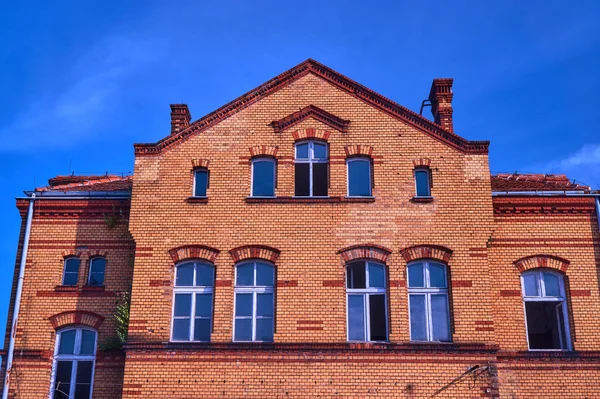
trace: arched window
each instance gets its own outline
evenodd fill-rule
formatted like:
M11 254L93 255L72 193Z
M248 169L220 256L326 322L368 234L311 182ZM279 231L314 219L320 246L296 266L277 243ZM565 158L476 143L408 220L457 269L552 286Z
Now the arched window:
M97 257L90 259L90 267L89 272L88 285L93 286L104 286L106 263L106 259L101 257Z
M97 338L96 332L87 328L69 328L59 331L57 335L54 356L52 371L51 398L56 399L67 399L71 398L84 399L91 399L95 361Z
M194 170L193 193L193 197L207 197L207 190L209 182L209 171L204 168L198 168Z
M430 260L421 260L408 264L408 273L409 312L410 324L410 335L412 341L451 341L450 330L447 274L446 265Z
M568 318L564 281L563 276L556 272L545 269L537 269L525 272L521 276L528 342L530 350L566 350L570 349Z
M77 285L78 280L78 276L80 264L80 259L76 257L69 257L64 259L64 268L63 272L62 285L67 286L73 286Z
M258 260L240 263L236 267L235 275L234 332L234 341L246 342L250 341L257 342L272 342L274 333L274 266L264 261Z
M372 192L371 158L366 157L355 157L347 159L347 172L348 192L348 196L352 197L371 196Z
M426 167L419 167L414 170L414 174L416 190L416 197L431 197L431 188L430 169Z
M172 336L172 341L192 341L209 342L211 337L212 325L214 280L214 265L201 261L187 261L176 266L176 274L174 288Z
M251 196L256 197L271 197L275 195L275 185L276 163L275 159L271 158L256 158L252 160L252 169Z
M347 327L349 341L388 341L386 279L385 266L374 262L361 260L352 262L346 266L347 276Z
M296 143L295 150L295 196L314 196L316 197L328 195L328 148L326 143L311 141Z

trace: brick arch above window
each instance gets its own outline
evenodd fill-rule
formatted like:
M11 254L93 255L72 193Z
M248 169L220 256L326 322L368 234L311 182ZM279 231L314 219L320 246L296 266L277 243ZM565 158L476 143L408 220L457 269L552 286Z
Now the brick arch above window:
M305 128L307 129L302 129L292 132L292 134L294 141L298 141L310 139L316 139L324 141L327 141L332 132L326 130L313 128Z
M91 327L98 330L104 319L104 317L96 313L89 311L65 311L49 317L48 318L55 330L58 330L64 327L72 325L83 325Z
M431 159L427 158L418 158L412 160L413 166L416 168L430 168L431 166Z
M277 153L279 148L278 146L271 146L263 145L261 146L256 146L252 147L249 149L251 158L260 157L273 157L273 158L277 157Z
M205 159L192 159L192 168L194 169L203 168L208 169L210 161L211 160Z
M184 260L191 259L201 259L206 260L212 263L215 263L216 258L220 251L214 248L208 246L202 245L188 245L175 248L168 251L174 263Z
M417 245L402 249L400 252L406 262L409 262L420 259L433 259L441 261L445 263L449 261L452 254L452 250L442 246L436 245Z
M522 258L514 262L515 265L520 273L531 269L540 268L547 268L554 269L565 273L570 263L569 261L563 258L557 256L540 254L538 255L534 255Z
M280 255L280 250L267 246L261 245L248 245L235 248L229 251L235 263L243 260L250 259L263 259L275 263Z
M63 258L76 257L81 257L84 253L81 251L73 249L68 249L70 250L63 250L61 254Z
M373 146L363 145L351 145L343 147L345 152L347 157L358 156L365 156L372 157L373 150Z
M387 263L387 260L392 251L384 247L378 245L372 244L362 244L358 245L354 245L340 250L337 253L341 255L342 259L345 263L355 260L362 259L370 259L378 261L383 263Z
M91 250L87 252L87 253L90 258L93 257L102 257L106 258L108 254L108 252L107 250L103 250L97 249L99 250Z

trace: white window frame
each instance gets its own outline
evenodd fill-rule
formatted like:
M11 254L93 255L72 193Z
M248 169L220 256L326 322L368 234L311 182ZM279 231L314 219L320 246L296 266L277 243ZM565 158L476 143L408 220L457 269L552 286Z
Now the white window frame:
M309 196L296 196L294 197L305 198L309 197L318 198L329 198L329 195L323 196L317 196L313 195L313 165L317 163L329 164L329 147L327 143L314 141L315 140L304 140L294 144L295 163L309 163ZM314 146L315 142L320 145L324 145L326 149L326 158L324 159L319 158L317 159L314 158ZM298 146L303 144L308 144L308 158L304 158L298 159L298 153L297 155ZM328 180L327 184L329 184L329 175L328 176ZM329 174L329 168L327 173ZM329 192L329 186L328 188L328 194ZM296 183L294 179L294 184Z
M251 164L251 171L250 194L251 197L264 198L270 198L275 197L276 182L277 164L276 159L269 157L258 157L252 159ZM254 166L255 162L267 162L265 161L273 163L273 196L254 196L254 189L253 185L255 176L254 175Z
M572 346L569 322L569 315L567 307L566 293L564 283L564 275L549 269L536 269L523 272L520 277L521 281L523 306L525 321L527 345L529 351L568 351L572 350ZM564 338L567 342L563 342L563 334L559 334L559 338L561 342L561 349L530 349L526 304L528 302L554 302L562 304L563 319L564 325L558 325L559 329L564 328ZM551 274L558 277L560 297L546 296L545 282L543 278L543 273ZM525 286L524 277L527 275L536 275L536 286L538 283L541 296L527 296L525 292Z
M273 333L274 335L275 317L275 298L274 287L276 282L275 279L275 269L274 265L267 261L259 260L252 260L238 263L235 267L234 284L235 284L234 293L233 324L233 330L232 342L274 342L274 336L272 341L258 341L256 338L256 323L257 319L267 319L270 317L257 316L257 294L273 294L273 317L271 318L273 323ZM237 286L237 279L238 267L250 264L253 264L253 280L256 285L257 271L257 263L269 264L273 273L273 286ZM236 319L252 319L252 337L251 341L236 340L235 328L235 324ZM252 316L236 316L237 302L237 294L252 294Z
M373 167L371 158L363 156L359 156L355 157L349 158L346 161L346 166L347 188L347 197L352 198L369 198L373 196L373 190L372 179ZM365 196L350 195L350 163L353 162L367 162L369 166L368 183L369 191L369 195Z
M348 281L346 281L346 311L347 318L346 322L347 340L349 342L389 342L388 300L387 291L387 269L385 265L381 263L368 260L356 260L346 263L346 280L348 279L348 275L347 268L353 263L365 261L365 284L366 288L362 289L348 288ZM380 340L376 341L371 340L370 316L369 297L372 295L383 295L384 299L386 334L387 340L381 341ZM363 301L364 317L363 324L365 331L365 340L363 341L350 339L349 310L349 298L351 295L363 297ZM369 287L369 273L370 265L375 265L383 267L384 272L384 287Z
M71 286L77 286L78 282L79 275L79 271L81 267L81 259L75 256L71 256L64 258L63 273L63 274L61 282L61 285L65 286L65 278L67 274L67 266L68 261L73 260L77 260L79 263L76 273L72 272L68 272L70 274L75 274L77 275L76 282L74 285L68 285Z
M92 269L93 263L95 260L99 259L103 259L105 262L104 274L103 281L101 285L93 285L96 287L101 287L105 286L106 280L106 272L108 263L106 258L102 256L95 256L89 259L89 268L87 281L87 285L91 286Z
M59 361L72 361L73 363L71 371L71 379L69 388L68 397L74 397L75 393L77 370L80 361L92 361L92 373L90 383L90 391L89 398L92 398L94 383L95 368L98 334L94 329L86 327L68 327L58 331L56 335L55 346L51 373L50 388L48 397L51 399L54 397L56 373ZM93 355L58 354L60 344L60 340L63 333L74 329L76 332L74 348L74 353L78 353L81 349L82 331L85 330L95 333L94 350Z
M203 167L199 167L193 170L193 182L192 193L192 197L197 198L206 198L208 197L209 175L209 170ZM196 191L196 187L197 175L198 172L201 172L206 173L206 195L202 196L197 196L195 195Z
M424 167L418 167L413 170L413 176L415 187L415 197L420 198L432 198L431 189L431 172L430 168ZM428 185L427 184L428 190L428 195L423 196L418 194L417 180L416 176L417 172L421 172L422 171L426 172Z
M409 332L411 342L452 342L452 333L450 319L449 288L447 265L441 262L427 259L421 259L407 264L407 282L408 300ZM444 295L446 298L446 302L448 313L448 317L447 321L449 340L447 341L433 340L433 316L431 306L431 299L432 295ZM412 338L412 331L410 299L411 295L416 295L425 296L425 313L427 340L416 340ZM408 269L412 264L422 263L424 271L424 283L425 287L410 287L410 279ZM429 267L432 263L443 267L446 288L430 287L430 272Z
M212 263L204 261L192 261L186 260L176 265L173 288L173 297L172 304L170 342L210 342L210 338L209 341L194 340L195 319L207 319L207 317L201 317L195 316L196 304L196 296L199 294L211 294L211 307L209 321L210 319L211 333L212 334L214 303L215 268ZM175 298L177 294L191 294L191 312L189 316L175 316ZM194 265L193 274L193 286L176 286L177 267L192 264ZM197 267L198 264L206 265L211 267L213 271L213 286L195 286L196 281ZM186 319L190 318L190 327L188 333L188 340L177 340L173 338L175 319Z

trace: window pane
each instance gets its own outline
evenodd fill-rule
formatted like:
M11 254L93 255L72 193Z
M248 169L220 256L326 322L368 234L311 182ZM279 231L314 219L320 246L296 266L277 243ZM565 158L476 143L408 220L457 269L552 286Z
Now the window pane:
M58 361L57 364L55 381L54 388L54 399L68 399L70 392L70 385L73 362L71 361Z
M545 293L546 296L559 297L561 296L559 282L559 278L556 274L544 272L542 274L544 279Z
M93 369L93 361L78 361L77 366L75 392L74 399L90 399L90 394L91 384Z
M363 341L365 340L364 311L364 299L363 295L348 295L348 332L349 340Z
M426 316L425 299L425 295L409 295L410 309L410 318L411 336L411 340L418 341L424 341L428 340L427 331Z
M416 186L416 190L417 196L430 196L429 172L425 170L416 170L415 173Z
M381 265L373 264L369 263L369 287L376 288L385 288L385 268Z
M173 339L181 341L188 341L190 333L190 318L184 319L173 319Z
M175 286L193 286L193 280L194 266L191 262L186 264L182 264L177 267L177 271Z
M65 273L63 280L63 285L70 286L72 286L77 285L78 279L78 274L76 273Z
M296 159L307 159L310 157L308 156L309 144L307 143L304 143L296 145Z
M213 286L214 282L214 267L211 265L200 263L196 263L196 286Z
M241 294L237 293L236 296L235 312L235 316L252 316L253 301L252 294Z
M211 319L195 319L194 331L194 335L193 340L198 341L209 342L211 333Z
M273 317L274 307L273 298L273 294L257 294L257 316Z
M412 264L408 266L408 287L413 288L424 287L423 264L421 263L415 263L417 264Z
M250 264L245 264L237 266L236 286L254 286L254 266L251 262Z
M317 142L313 143L314 153L314 159L327 159L327 146L326 144L316 143Z
M525 292L526 297L527 296L540 296L539 289L537 282L537 273L528 273L523 275L523 280Z
M370 161L366 160L355 161L357 160L348 162L348 180L349 196L371 196L370 169Z
M309 171L310 165L307 163L295 163L295 196L310 196L310 190Z
M252 319L235 319L235 332L234 341L252 341Z
M268 161L253 161L253 176L252 183L253 181L252 194L254 196L274 196L274 185L275 163L274 161Z
M260 341L269 342L273 341L273 318L261 318L256 320L256 341Z
M347 266L347 287L351 289L357 289L366 288L366 280L365 261L360 261L358 262L353 262Z
M314 163L313 166L313 196L328 196L328 163Z
M271 265L259 262L256 262L256 286L274 286L274 269Z
M175 296L174 317L181 316L191 316L191 300L192 294L176 294Z
M102 258L96 258L91 261L89 285L95 286L99 286L103 285L104 281L104 277L106 261Z
M385 295L369 295L369 307L370 327L371 341L387 341L387 329L385 305Z
M434 263L429 263L430 287L441 288L445 288L446 286L445 267L442 265Z
M558 315L557 308L562 304L552 301L525 302L527 325L527 329L530 349L562 349L561 344L561 330L564 330L564 324L559 326L559 322L563 319Z
M212 311L213 299L212 294L196 294L196 299L195 316L202 317L212 317Z
M208 175L207 171L203 170L199 170L195 172L195 187L194 196L199 196L201 197L206 196L207 188Z
M447 295L431 295L431 304L433 331L433 341L449 341L450 339L449 316Z
M65 272L68 273L77 273L80 265L80 260L76 258L69 258L65 260Z
M82 339L80 351L80 355L93 355L95 351L96 339L96 333L92 331L86 330L82 330Z
M74 354L74 348L75 342L76 330L69 330L67 331L63 331L60 336L60 341L58 354Z

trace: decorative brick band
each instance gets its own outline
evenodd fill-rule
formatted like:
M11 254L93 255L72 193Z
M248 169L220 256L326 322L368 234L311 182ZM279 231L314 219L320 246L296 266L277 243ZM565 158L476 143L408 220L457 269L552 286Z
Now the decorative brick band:
M344 262L346 263L353 260L362 259L370 259L386 263L388 257L392 252L392 251L384 247L373 244L363 244L361 245L356 245L345 248L338 251L337 253L340 254Z
M441 261L448 262L452 254L452 250L442 246L436 245L417 245L419 246L414 246L403 249L400 252L406 262L414 261L414 260L427 258Z
M262 245L248 245L235 248L229 251L235 263L247 259L263 259L275 263L280 255L280 251L274 248Z
M88 311L67 311L49 317L48 319L51 323L54 329L57 330L64 327L72 325L85 325L93 328L97 330L103 322L104 317L96 313Z
M217 256L220 252L219 250L203 245L189 245L175 248L168 251L174 263L184 260L191 259L202 259L214 263Z
M515 265L520 272L523 272L531 269L538 268L549 268L561 271L565 273L570 263L568 260L556 256L550 255L533 255L518 260L514 262Z
M192 159L192 165L193 169L201 168L205 168L208 169L210 161L206 159Z
M319 139L325 141L327 141L331 133L332 132L320 129L311 128L307 128L292 132L292 135L295 141L298 141L308 139Z
M415 168L420 168L418 167L425 168L429 168L431 164L431 159L427 158L419 158L417 159L413 159L412 162Z
M256 146L252 147L249 149L251 158L258 157L271 157L275 158L277 156L278 148L277 146L269 146L264 145L260 146Z
M363 145L351 145L349 146L345 146L344 149L345 152L347 157L356 156L361 156L361 155L365 156L372 157L373 150L373 146Z

